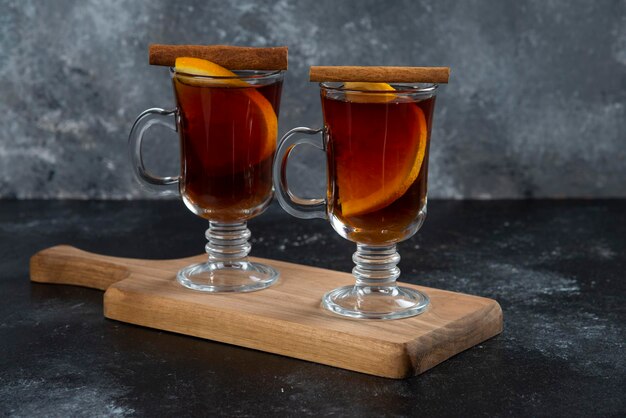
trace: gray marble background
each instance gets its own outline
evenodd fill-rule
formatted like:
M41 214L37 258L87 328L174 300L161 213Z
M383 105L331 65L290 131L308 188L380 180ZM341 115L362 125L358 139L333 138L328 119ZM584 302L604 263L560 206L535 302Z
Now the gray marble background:
M456 198L589 197L626 196L626 1L349 1L327 0L303 1L172 1L90 0L14 1L0 0L0 198L135 198L152 196L133 181L126 153L127 134L136 115L149 106L171 107L173 99L166 68L147 65L148 43L212 43L262 46L287 44L290 48L290 69L286 77L280 121L280 133L299 125L319 126L321 118L318 88L307 81L308 65L450 65L452 69L450 84L440 89L431 148L430 197ZM292 170L297 189L310 196L319 192L324 181L323 158L312 150L300 152ZM157 131L146 145L148 166L163 174L177 171L177 142L172 133Z

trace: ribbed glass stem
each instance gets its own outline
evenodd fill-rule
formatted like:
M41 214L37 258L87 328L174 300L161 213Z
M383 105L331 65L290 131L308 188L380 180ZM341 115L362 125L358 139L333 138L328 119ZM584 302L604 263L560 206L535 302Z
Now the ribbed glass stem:
M353 269L352 272L356 279L356 287L368 287L376 289L387 289L396 287L396 281L400 274L400 270L397 266L400 260L400 256L396 250L396 245L382 246L373 246L362 244L357 244L357 250L353 256L353 260L356 265Z
M228 223L210 222L210 227L206 231L205 235L208 241L205 247L210 262L230 262L245 261L251 249L251 244L247 241L251 238L251 233L247 226L247 222L233 223Z

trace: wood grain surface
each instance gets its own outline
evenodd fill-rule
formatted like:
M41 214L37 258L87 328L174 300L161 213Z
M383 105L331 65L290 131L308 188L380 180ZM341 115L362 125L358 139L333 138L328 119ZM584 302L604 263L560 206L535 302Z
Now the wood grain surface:
M67 246L56 246L33 255L30 265L31 280L35 282L77 285L106 290L104 297L104 315L111 319L264 351L374 375L392 378L404 378L421 373L449 358L500 333L503 326L502 310L495 300L442 290L405 284L428 294L432 303L426 312L416 317L392 321L350 320L328 313L320 308L321 297L326 291L354 282L351 274L279 261L252 258L277 268L281 274L279 283L267 289L251 293L207 294L186 289L175 281L176 271L192 262L204 260L206 255L176 260L148 260L119 258L92 254Z

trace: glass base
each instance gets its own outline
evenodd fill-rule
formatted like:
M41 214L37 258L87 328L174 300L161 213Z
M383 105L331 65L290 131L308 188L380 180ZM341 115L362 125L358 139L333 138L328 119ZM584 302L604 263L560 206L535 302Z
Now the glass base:
M406 318L420 314L426 310L430 302L428 296L414 289L398 286L396 281L400 275L400 271L397 265L400 260L395 244L378 246L357 243L357 250L352 257L355 264L352 272L356 280L356 285L342 287L325 294L322 300L322 307L336 314L357 319L369 319L388 320Z
M238 261L234 262L210 262L194 264L186 267L180 270L177 275L177 281L182 285L190 289L206 292L249 292L264 289L275 283L279 277L279 272L273 268L263 264L244 261Z
M322 307L336 314L348 317L362 319L375 319L388 320L405 318L421 314L426 310L430 302L428 296L421 292L410 288L394 286L390 287L352 286L338 288L325 294L322 300Z

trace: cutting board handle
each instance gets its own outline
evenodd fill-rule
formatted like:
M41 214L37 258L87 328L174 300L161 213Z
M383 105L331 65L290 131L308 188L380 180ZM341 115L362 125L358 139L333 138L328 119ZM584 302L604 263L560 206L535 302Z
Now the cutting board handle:
M64 245L60 245L42 250L31 257L30 262L30 278L32 282L75 285L96 289L105 290L114 283L124 279L130 274L130 269L124 264L129 260L120 258L99 255L80 250L74 247Z

